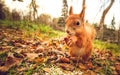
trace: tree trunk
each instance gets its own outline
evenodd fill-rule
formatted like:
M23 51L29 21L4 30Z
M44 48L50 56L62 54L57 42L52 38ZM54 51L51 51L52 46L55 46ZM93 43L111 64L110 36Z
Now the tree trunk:
M106 15L112 6L115 0L111 0L111 1L108 7L104 10L100 20L99 28L100 26L100 28L103 27L104 23L104 20Z
M118 36L118 44L120 44L120 27L119 25Z
M104 10L100 20L99 27L98 35L99 34L98 36L102 41L104 37L104 30L103 26L104 24L104 20L106 16L106 15L112 6L115 0L111 0L111 1L107 8Z
M86 0L83 0L82 7L84 7L86 2Z

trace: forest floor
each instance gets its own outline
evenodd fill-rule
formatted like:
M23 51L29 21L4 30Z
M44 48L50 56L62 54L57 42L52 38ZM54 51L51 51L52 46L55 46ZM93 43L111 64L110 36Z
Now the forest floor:
M32 38L31 35L27 36L26 36L25 32L20 30L3 27L1 27L0 30L0 75L120 75L120 53L114 54L109 50L101 50L97 48L94 48L89 62L85 63L81 62L77 62L69 56L68 51L66 45L64 45L59 39L61 38L50 38L42 34L36 33L32 34ZM49 34L51 34L50 32Z

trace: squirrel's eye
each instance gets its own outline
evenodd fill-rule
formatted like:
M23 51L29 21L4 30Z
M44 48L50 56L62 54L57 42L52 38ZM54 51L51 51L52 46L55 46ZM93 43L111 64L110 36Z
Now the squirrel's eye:
M78 22L77 20L76 25L79 26L80 24L79 20Z

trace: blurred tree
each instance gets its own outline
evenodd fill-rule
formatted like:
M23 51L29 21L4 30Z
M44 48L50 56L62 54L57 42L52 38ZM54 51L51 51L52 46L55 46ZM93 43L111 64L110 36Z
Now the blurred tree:
M58 23L60 26L64 26L65 25L65 21L68 15L68 7L67 0L61 0L63 1L62 14L60 18L59 19Z
M58 18L53 18L52 23L52 27L56 27L58 22Z
M101 17L99 27L102 28L104 24L104 20L106 16L106 15L112 6L115 0L110 0L110 5L109 3L108 8L107 6L105 10L104 8L104 10Z
M118 35L118 44L120 44L120 25L119 23Z
M61 16L65 17L63 18L66 19L68 15L67 16L68 12L68 7L67 0L63 0L63 3L62 14Z
M111 29L115 30L115 18L114 15L111 21Z
M110 36L107 36L110 37L111 36L111 40L112 40L112 42L118 42L116 41L117 40L117 33L115 29L115 17L113 16L112 20L111 19ZM112 36L111 35L112 35Z
M6 7L5 3L4 5L5 1L6 0L0 0L0 18L1 20L8 19L10 20L11 18L11 14L8 7Z
M8 7L5 6L3 9L3 11L5 15L5 19L10 20L11 20L11 12L10 12Z
M42 14L37 18L38 22L43 24L50 25L52 21L51 16L47 14Z
M29 7L30 10L31 20L36 20L34 19L38 17L38 13L37 8L40 7L36 4L36 0L31 0L31 2L28 7Z
M18 13L15 9L13 10L12 11L11 16L13 21L16 21L21 20L21 15L20 17L19 11Z
M99 23L93 23L92 25L96 28L97 28L98 24Z
M63 17L59 17L58 24L60 27L63 26L65 26L65 19Z
M98 33L101 40L102 40L104 36L103 37L104 31L104 27L103 29L104 22L104 18L105 20L106 15L112 6L115 0L108 0L109 1L105 3L107 3L110 1L110 3L104 10L101 17L99 25L99 32ZM105 2L105 1L104 0L104 2ZM106 4L106 5L107 5L108 4Z
M3 10L4 6L5 6L3 1L0 1L0 18L1 20L5 19L5 14Z
M23 2L23 0L22 0L18 0L16 1ZM12 0L15 1L17 0Z

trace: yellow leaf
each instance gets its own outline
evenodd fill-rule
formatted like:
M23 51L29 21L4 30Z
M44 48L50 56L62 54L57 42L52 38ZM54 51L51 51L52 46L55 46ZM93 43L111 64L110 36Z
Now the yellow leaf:
M82 64L79 64L79 68L83 70L87 70L86 66Z
M50 71L50 68L43 68L44 71L50 73L51 69Z

